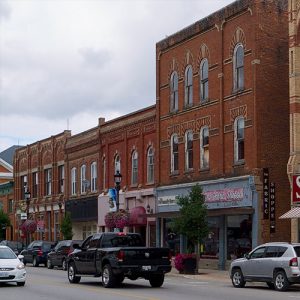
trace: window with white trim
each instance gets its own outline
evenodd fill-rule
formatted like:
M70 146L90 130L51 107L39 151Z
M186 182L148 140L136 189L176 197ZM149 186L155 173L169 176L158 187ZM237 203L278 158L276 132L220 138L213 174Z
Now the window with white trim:
M138 155L137 151L134 151L132 154L132 169L131 184L134 185L138 183Z
M73 167L71 170L71 193L72 195L76 195L77 187L77 171L76 167Z
M115 167L115 174L116 174L118 170L121 174L121 168L120 157L121 156L117 155L116 154L114 163Z
M178 172L179 168L179 157L178 140L178 136L177 134L173 134L171 137L171 173Z
M192 105L193 101L193 75L192 66L190 65L188 66L187 67L185 73L185 106L189 106Z
M153 147L150 147L147 152L147 183L154 183L154 154Z
M174 111L178 110L178 76L177 72L173 72L171 76L170 85L170 111Z
M82 165L81 168L80 178L81 188L81 194L86 193L87 187L86 172L86 165Z
M244 158L244 133L245 125L244 118L242 117L237 117L234 124L234 156L235 162L243 162Z
M205 169L209 168L209 129L206 125L205 127L202 127L200 131L200 169Z
M203 59L201 62L200 67L200 98L201 102L207 101L208 99L208 61L207 59Z
M51 195L52 179L52 169L50 168L44 170L44 174L45 190L45 196Z
M64 165L60 165L58 168L58 189L59 193L64 193L64 176L65 178L64 173Z
M235 91L242 90L244 87L244 48L242 44L237 44L234 50L233 63L234 72L233 76L234 80L234 89Z
M97 164L96 162L92 162L91 167L91 191L94 192L97 190Z
M187 131L185 135L185 170L189 170L193 169L193 134L191 130L189 131Z

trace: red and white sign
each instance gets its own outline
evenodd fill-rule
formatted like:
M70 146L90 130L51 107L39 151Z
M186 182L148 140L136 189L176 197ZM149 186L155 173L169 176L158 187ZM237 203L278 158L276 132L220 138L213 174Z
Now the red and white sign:
M232 189L225 189L221 190L209 191L203 193L205 196L205 202L218 202L237 201L242 201L244 197L244 192L243 188L234 188Z
M293 175L293 195L292 199L293 203L300 203L300 175Z

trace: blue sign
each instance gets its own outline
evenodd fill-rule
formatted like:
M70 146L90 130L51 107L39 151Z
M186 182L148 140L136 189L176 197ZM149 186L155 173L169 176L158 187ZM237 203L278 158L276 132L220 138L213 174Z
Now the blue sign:
M109 201L109 211L111 212L115 212L117 210L116 203L116 190L114 188L110 188L108 191Z

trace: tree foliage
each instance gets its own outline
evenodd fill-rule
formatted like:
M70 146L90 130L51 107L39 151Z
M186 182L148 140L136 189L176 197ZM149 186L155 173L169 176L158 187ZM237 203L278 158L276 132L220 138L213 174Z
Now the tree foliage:
M174 219L175 226L179 233L185 235L188 239L188 241L192 242L195 246L200 243L203 239L207 237L208 233L207 212L207 208L205 202L205 198L202 192L201 186L197 184L191 188L190 193L186 196L177 196L177 203L180 207L180 213L178 218Z
M73 235L72 229L72 225L71 216L69 212L67 212L64 217L61 224L61 231L64 237L64 239L72 239Z
M2 210L4 209L0 209L0 240L2 239L4 235L4 231L6 228L7 227L11 225L11 224L8 214L7 214Z

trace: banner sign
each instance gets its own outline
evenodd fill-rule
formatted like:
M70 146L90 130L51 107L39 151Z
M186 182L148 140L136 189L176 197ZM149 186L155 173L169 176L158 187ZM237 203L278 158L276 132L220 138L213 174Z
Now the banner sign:
M264 168L263 171L263 218L265 219L269 219L269 170L266 168Z
M276 205L275 196L275 183L271 182L270 185L270 233L275 233L275 219L276 221L275 214L275 203Z
M226 189L211 191L203 192L203 193L205 196L205 201L206 203L213 202L220 202L235 201L239 201L243 200L244 196L244 189L242 188L234 188L230 189Z
M115 212L117 210L116 203L116 189L112 188L111 187L108 191L109 201L109 211L111 212Z
M300 201L300 175L293 175L293 181L292 186L293 190L292 193L292 202L295 203L299 203Z

